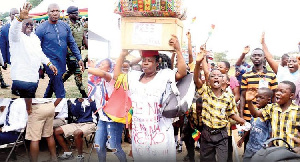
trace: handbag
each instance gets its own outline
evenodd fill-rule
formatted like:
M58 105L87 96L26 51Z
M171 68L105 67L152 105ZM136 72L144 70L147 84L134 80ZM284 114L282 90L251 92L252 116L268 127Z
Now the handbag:
M126 124L126 127L128 127L128 124L131 123L132 115L132 103L130 98L128 95L128 89L127 74L120 74L117 80L114 85L114 90L111 95L106 104L103 108L103 111L112 121L120 123Z
M188 74L183 78L175 84L175 77L172 77L172 78L167 84L165 92L162 95L161 103L162 107L162 115L167 118L174 118L183 115L188 109L191 105L194 97L195 87L195 85L193 81L193 74L191 73L189 74Z
M300 160L300 155L296 154L292 149L292 148L284 139L280 138L276 137L278 138L272 138L268 140L264 143L262 148L254 154L255 155L251 158L251 162L275 162L279 161L292 162L299 162ZM268 147L268 145L271 141L272 142L277 140L281 140L289 147Z

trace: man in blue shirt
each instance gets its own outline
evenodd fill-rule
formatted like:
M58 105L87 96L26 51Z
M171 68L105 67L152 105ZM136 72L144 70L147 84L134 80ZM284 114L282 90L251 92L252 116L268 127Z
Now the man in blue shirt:
M93 121L92 112L96 112L97 108L96 107L96 103L87 99L80 98L75 100L74 104L72 104L71 109L71 114L77 118L76 123L73 123L61 126L55 129L54 132L56 138L58 142L62 147L64 151L63 155L59 157L62 160L68 160L73 158L73 154L70 150L65 141L62 135L64 134L65 137L70 137L68 136L74 135L75 143L78 153L77 160L82 162L83 158L83 137L84 137L96 131L96 125Z
M0 40L0 46L3 59L4 63L3 68L5 71L7 67L7 64L10 64L10 60L9 41L8 37L9 33L10 25L12 24L8 23L2 27L0 35L1 35ZM19 14L19 12L16 8L12 8L10 11L10 15L11 21L12 22L16 14ZM2 77L2 71L1 74L0 78L1 84L1 88L5 88L10 87L4 81ZM12 87L12 94L19 96L19 93L16 89L15 91Z
M81 54L73 37L69 25L59 20L60 14L60 10L58 4L50 4L48 7L48 17L49 15L48 21L44 22L45 23L40 24L36 30L36 35L40 38L41 42L42 49L45 54L49 58L53 65L57 67L58 73L57 75L54 75L52 71L47 67L45 67L50 80L44 96L46 98L52 97L52 92L54 91L57 98L65 98L65 91L63 83L62 76L66 70L66 58L68 46L76 58L83 71L84 64L81 58Z

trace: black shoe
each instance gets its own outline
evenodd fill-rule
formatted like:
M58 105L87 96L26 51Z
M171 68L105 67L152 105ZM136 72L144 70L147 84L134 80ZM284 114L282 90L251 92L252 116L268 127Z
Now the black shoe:
M20 96L19 92L16 90L12 90L12 94L17 95L15 96Z
M10 86L11 85L6 84L3 80L3 82L1 82L1 88L6 88Z
M179 146L177 152L177 153L181 153L182 151L182 144L179 144Z

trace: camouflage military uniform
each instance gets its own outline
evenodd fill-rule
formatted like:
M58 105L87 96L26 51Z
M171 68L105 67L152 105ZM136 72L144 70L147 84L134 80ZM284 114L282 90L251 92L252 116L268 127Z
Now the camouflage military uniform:
M62 75L64 83L72 74L74 74L74 78L77 86L83 98L87 98L88 97L85 91L85 89L82 83L82 72L76 58L68 48L68 54L66 60L67 58L67 64L68 70ZM81 53L81 49L83 37L83 32L88 30L86 29L88 28L84 28L81 23L80 21L76 21L76 22L74 25L69 19L68 23L72 32L72 34Z

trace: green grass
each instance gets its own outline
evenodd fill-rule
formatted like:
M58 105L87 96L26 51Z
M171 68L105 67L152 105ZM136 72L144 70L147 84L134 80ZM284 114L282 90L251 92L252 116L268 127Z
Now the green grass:
M82 97L82 96L77 87L74 79L74 75L73 75L64 83L66 94L66 98L78 98ZM82 77L82 82L86 92L87 94L87 86L88 74L87 70L85 70ZM82 58L84 59L87 54L88 56L88 50L82 50ZM52 97L55 97L54 93Z

